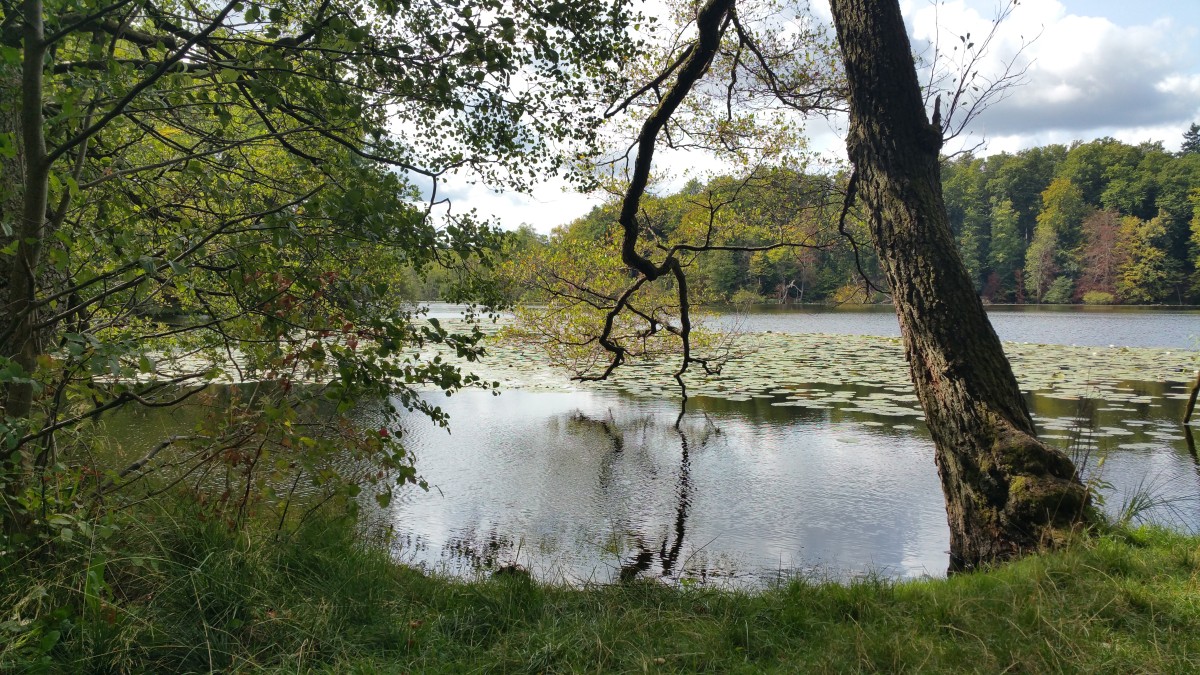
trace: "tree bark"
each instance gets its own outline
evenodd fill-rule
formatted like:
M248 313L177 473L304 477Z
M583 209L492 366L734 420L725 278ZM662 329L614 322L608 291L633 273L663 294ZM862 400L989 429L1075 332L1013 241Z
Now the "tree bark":
M854 186L868 210L870 230L892 292L913 380L935 444L936 463L944 490L951 535L951 571L958 571L1005 559L1059 541L1058 532L1085 519L1090 501L1071 460L1062 452L1040 442L1009 363L955 247L942 196L939 163L941 128L927 119L898 0L832 0L832 9L850 90L850 127L846 146L855 170Z
M0 232L0 248L6 248L12 244L20 227L23 210L23 190L24 158L20 119L21 115L21 66L14 64L0 64L0 133L10 134L13 153L0 155ZM12 256L0 254L0 307L7 307L7 294ZM0 324L7 324L8 313L4 312L0 314Z
M33 309L47 214L49 167L44 131L43 104L43 66L45 49L42 0L26 0L23 4L24 18L22 29L23 55L19 89L20 101L19 118L5 114L4 122L19 122L19 129L4 129L12 133L20 151L22 180L16 199L6 199L5 208L20 209L13 228L18 241L15 253L7 264L7 286L2 300L4 309L0 329L5 337L0 343L0 353L22 369L27 377L32 374L40 351L36 335ZM19 496L22 486L24 454L19 446L0 448L0 477L3 481L3 507L0 516L8 533L21 529L24 519L20 514ZM6 424L20 426L32 411L33 387L29 382L9 383L0 390Z
M13 327L5 332L10 336L4 347L4 354L22 367L28 375L32 373L38 352L33 326L35 321L31 310L34 301L48 204L48 187L49 167L43 130L43 63L45 51L41 0L26 0L24 4L25 19L21 90L21 114L20 119L24 168L24 181L22 193L22 215L17 232L19 242L9 270L6 317ZM32 386L27 383L8 386L4 403L5 415L10 418L23 418L29 415L32 402Z

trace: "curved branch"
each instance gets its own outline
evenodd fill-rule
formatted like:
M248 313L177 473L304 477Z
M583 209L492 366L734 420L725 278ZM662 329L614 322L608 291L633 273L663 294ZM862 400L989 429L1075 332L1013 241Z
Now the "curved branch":
M644 122L639 138L633 176L622 203L619 222L623 230L622 261L652 281L668 272L668 263L658 266L637 252L638 229L636 215L647 185L658 135L695 84L706 71L718 49L724 28L735 4L733 0L710 0L700 10L697 17L698 37L680 69L676 80L667 91L659 105Z

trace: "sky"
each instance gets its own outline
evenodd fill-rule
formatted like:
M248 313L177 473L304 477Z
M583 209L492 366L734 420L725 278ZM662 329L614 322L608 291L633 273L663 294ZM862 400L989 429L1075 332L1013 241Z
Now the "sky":
M1156 141L1176 151L1189 124L1200 121L1200 0L1022 0L1002 24L981 70L997 74L1005 61L1016 56L1018 66L1026 68L1024 83L1007 98L987 108L968 128L963 143L980 155L1016 151L1030 147L1110 136L1129 143ZM495 217L508 230L527 223L543 234L588 212L600 200L572 192L561 181L551 180L535 188L531 194L496 193L481 185L453 179L439 191L454 200L456 211L472 206L482 215ZM973 38L986 34L997 11L998 0L924 0L901 0L915 54L928 54L935 39L943 46L970 32ZM812 148L830 157L843 157L845 119L810 123L807 130ZM687 179L688 168L705 162L692 157L666 161L680 186ZM815 15L829 19L828 0L812 0Z

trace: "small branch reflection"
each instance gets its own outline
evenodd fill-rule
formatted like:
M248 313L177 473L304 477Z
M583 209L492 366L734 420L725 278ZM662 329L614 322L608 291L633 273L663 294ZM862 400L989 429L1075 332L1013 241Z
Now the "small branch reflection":
M678 420L674 427L680 442L680 465L676 490L675 518L670 533L659 543L657 555L661 577L672 577L682 573L678 568L680 555L687 536L687 523L692 500L691 463L691 453L688 434ZM646 543L643 534L635 536L636 545L628 561L621 565L619 576L620 581L631 581L641 573L649 571L654 563L655 553ZM720 434L720 430L705 414L705 425L699 434L697 448L703 448L712 437Z

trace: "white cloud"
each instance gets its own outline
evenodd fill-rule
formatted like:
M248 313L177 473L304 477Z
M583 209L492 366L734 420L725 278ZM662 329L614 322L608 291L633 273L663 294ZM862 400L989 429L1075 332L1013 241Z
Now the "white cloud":
M1183 129L1200 114L1200 74L1194 73L1196 60L1189 50L1195 30L1171 18L1160 18L1146 24L1121 26L1106 18L1069 13L1060 1L1048 0L1022 3L999 28L996 41L981 71L997 74L1028 38L1038 37L1021 55L1017 63L1028 66L1026 83L982 114L970 130L989 139L989 150L1014 149L1050 141L1087 140L1104 134L1143 142L1149 137L1176 148ZM970 33L974 41L991 29L991 16L974 9L983 3L952 0L936 5L909 0L910 24L915 46L933 42L940 36L942 46L959 42L955 36Z
M1055 144L1069 145L1072 141L1087 140L1103 137L1111 137L1128 144L1161 141L1168 150L1179 144L1175 139L1182 137L1183 130L1175 124L1127 127L1100 127L1090 130L1086 136L1075 131L1061 130L1049 130L1012 134L991 135L986 140L986 151L976 154L992 154L1002 152L1014 153L1025 148Z
M584 215L600 202L599 198L580 194L571 188L564 180L554 179L538 184L529 194L512 191L497 191L477 182L473 183L463 178L450 177L439 188L439 197L449 199L454 212L464 212L473 209L482 217L495 218L503 229L514 230L524 224L530 225L538 232L547 233L556 226L564 224Z
M1028 65L1027 82L980 116L971 127L967 146L986 139L986 152L1016 151L1033 146L1110 136L1126 142L1163 141L1168 149L1177 148L1184 129L1200 116L1200 61L1194 53L1198 28L1176 18L1159 18L1134 25L1120 25L1106 17L1085 15L1095 6L1090 0L1073 13L1059 0L1040 0L1021 3L999 29L992 49L980 70L994 76L1032 38L1038 37L1021 55L1020 65ZM478 184L452 179L441 190L454 198L454 210L474 208L511 230L526 222L542 233L586 214L601 198L577 194L563 180L552 180L535 188L531 196L512 192L498 193ZM996 0L901 0L915 51L919 54L940 37L940 45L953 51L959 35L977 40L991 29ZM677 190L689 178L721 171L720 163L699 154L660 151L656 163L665 178L659 190ZM844 158L845 119L838 117L830 121L812 120L807 125L811 148L829 157ZM811 0L812 10L819 19L831 23L828 0ZM1178 6L1167 4L1168 14ZM1153 16L1149 11L1134 16Z
M1200 75L1193 74L1189 75L1177 74L1179 75L1171 75L1156 84L1156 89L1165 94L1184 97L1200 97Z

